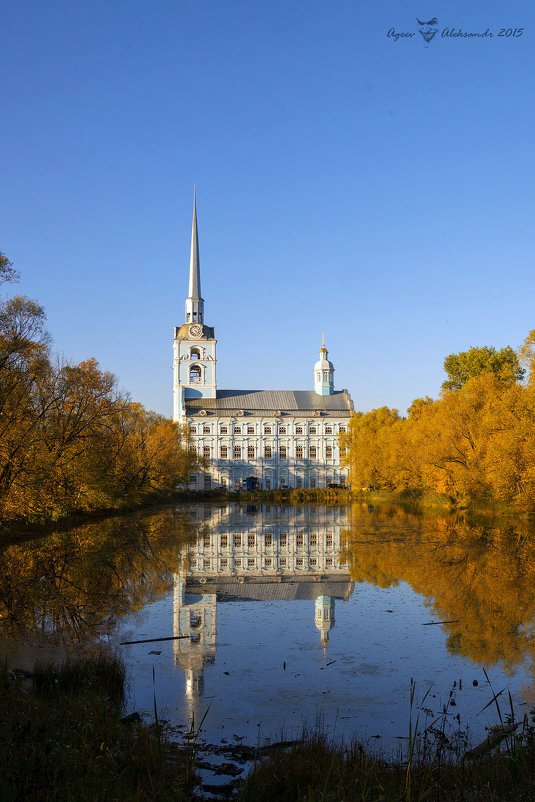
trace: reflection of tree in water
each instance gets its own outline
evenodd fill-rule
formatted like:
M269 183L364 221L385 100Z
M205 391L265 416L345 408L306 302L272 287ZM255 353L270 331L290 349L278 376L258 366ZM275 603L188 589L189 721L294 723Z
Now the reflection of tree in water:
M189 537L196 537L196 525L186 516L176 514L172 508L157 512L117 517L81 526L22 544L10 545L0 552L0 632L9 637L19 637L26 634L41 632L55 635L65 642L76 642L108 633L114 628L116 619L133 610L138 610L171 589L179 557L180 548Z
M430 606L441 620L459 620L443 626L449 634L447 646L451 654L460 654L486 666L499 661L508 669L535 654L534 634L535 598L533 591L535 576L535 527L527 521L497 521L480 523L459 516L415 515L396 507L386 507L369 515L367 506L354 505L351 524L341 558L349 564L352 580L369 582L384 587L405 581L418 593L427 597Z

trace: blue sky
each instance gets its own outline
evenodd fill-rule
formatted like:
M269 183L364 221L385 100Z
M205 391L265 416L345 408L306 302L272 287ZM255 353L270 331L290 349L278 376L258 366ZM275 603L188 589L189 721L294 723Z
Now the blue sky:
M324 329L338 389L349 387L358 410L387 405L404 410L415 397L440 391L443 357L473 345L518 346L535 325L533 103L534 9L528 0L470 4L440 0L365 2L283 2L100 0L70 2L23 0L2 5L0 169L0 248L23 274L18 290L43 302L56 349L70 360L95 357L138 402L167 415L172 409L172 326L183 322L189 258L193 183L197 185L201 269L206 323L217 328L219 388L312 388L312 371ZM427 48L417 30L416 19L438 18L438 33ZM493 31L494 38L442 37L444 27L469 32ZM524 28L521 36L497 37L501 30ZM394 42L387 30L416 34Z

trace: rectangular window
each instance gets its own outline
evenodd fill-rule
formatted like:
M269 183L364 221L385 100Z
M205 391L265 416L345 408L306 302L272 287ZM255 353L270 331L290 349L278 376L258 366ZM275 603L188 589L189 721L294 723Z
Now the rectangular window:
M255 558L248 558L247 563L248 567L255 567L256 562Z
M264 434L268 434L271 435L272 433L272 429L271 425L265 425L264 428Z
M241 434L241 426L239 425L235 425L234 428L234 434Z
M248 534L247 539L247 544L249 548L254 548L256 540L255 535L253 534Z
M221 568L227 568L228 566L228 558L221 558L220 563Z
M192 568L196 568L197 566L197 560L195 559L191 559L190 562L190 567Z
M207 424L203 425L203 434L210 434L210 425L205 425Z
M209 445L204 445L203 448L203 457L206 458L210 458L211 454L211 449Z
M304 449L303 445L297 445L296 448L296 458L301 461L304 457Z
M226 534L222 534L221 537L220 542L221 548L228 548L228 535Z
M296 536L296 545L298 548L302 548L304 543L304 537L303 533L297 533Z
M220 458L223 459L227 459L228 457L228 448L225 444L220 447Z
M311 557L309 563L310 561L310 567L316 567L317 565L317 558L315 557Z
M316 488L316 478L312 476L311 478L310 476L310 488Z
M280 544L281 548L286 548L287 546L288 540L288 536L287 532L281 532L280 535Z
M287 431L287 430L286 426L279 426L279 434L282 435L286 435Z
M333 558L331 557L327 557L325 561L326 566L328 567L332 567L333 563Z
M195 434L196 432L196 426L190 424L189 431L191 434Z
M241 460L241 456L242 450L240 445L235 445L233 451L234 455L234 459L239 460Z
M312 436L313 433L315 435L317 432L316 426L311 426L309 430L309 432Z
M208 547L210 546L211 542L210 534L207 534L203 535L203 547L207 548Z
M211 488L211 478L210 474L205 474L204 477L204 488L207 489Z
M303 566L303 559L301 556L300 558L296 558L296 567L298 568L302 568Z
M248 435L252 435L256 432L255 431L254 425L247 425L247 433Z
M203 562L203 568L206 569L210 569L211 565L211 563L210 559L204 559Z
M249 460L253 460L255 456L255 449L253 445L248 445L247 452L248 461Z
M220 429L220 433L225 435L228 434L228 427L225 425L221 425Z
M282 461L287 459L287 449L286 445L280 445L279 448L279 457Z
M317 446L313 445L311 445L309 451L309 455L311 460L316 460L317 458Z
M311 532L309 538L309 544L311 548L316 548L317 546L317 533L313 532Z
M279 561L279 565L282 567L286 567L287 565L287 558L285 557L281 557Z
M344 433L346 432L346 427L341 425L339 428L339 432Z
M265 489L268 490L269 490L271 486L271 482L269 478L266 478L265 483Z
M266 568L271 568L272 566L272 558L265 558L264 563L264 564Z
M267 444L264 448L264 458L269 460L272 459L272 446Z
M326 533L325 544L327 549L328 548L332 548L333 546L333 537L332 533Z
M270 533L266 533L264 537L264 541L266 549L267 548L271 548L272 546L272 534Z
M242 535L237 533L233 536L234 547L239 548L241 548L242 542Z
M326 448L326 459L332 459L333 455L333 447L329 445L327 445Z
M234 563L236 567L241 567L242 562L240 557L239 559L235 559Z
M303 482L302 477L298 476L297 478L296 476L296 486L297 488L301 488L303 486Z
M303 434L303 427L301 426L296 426L296 431L295 429L296 434Z
M333 427L329 425L330 426L326 426L325 430L325 434L333 434Z

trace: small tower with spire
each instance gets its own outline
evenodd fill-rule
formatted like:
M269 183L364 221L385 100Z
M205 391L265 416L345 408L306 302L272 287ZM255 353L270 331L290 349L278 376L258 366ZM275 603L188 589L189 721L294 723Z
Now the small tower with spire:
M329 631L334 627L335 617L335 607L334 598L328 595L320 595L315 602L315 625L320 633L322 642L325 649L329 636Z
M314 389L317 394L323 396L333 395L334 391L334 366L328 359L328 352L325 343L325 336L323 332L323 343L319 353L320 359L314 364Z
M185 323L174 328L174 359L173 363L174 387L173 419L178 422L184 422L186 411L186 399L199 398L216 398L216 341L213 327L204 325L204 301L201 295L201 285L196 200L196 192L194 188L194 198L190 258L188 294L185 303Z

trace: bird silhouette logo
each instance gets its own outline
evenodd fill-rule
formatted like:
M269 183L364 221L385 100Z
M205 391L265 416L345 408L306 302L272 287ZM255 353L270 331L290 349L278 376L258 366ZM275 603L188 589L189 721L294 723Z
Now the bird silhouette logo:
M426 44L429 44L437 33L438 28L432 27L438 25L438 20L435 16L434 18L428 21L422 21L416 18L418 25L418 29L422 36Z

